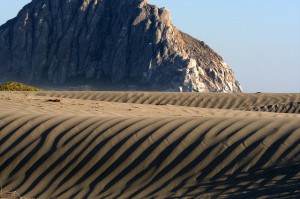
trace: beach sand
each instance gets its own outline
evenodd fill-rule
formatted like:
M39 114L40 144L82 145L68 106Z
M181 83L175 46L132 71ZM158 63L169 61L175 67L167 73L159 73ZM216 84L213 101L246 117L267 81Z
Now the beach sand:
M20 195L33 198L276 198L300 198L300 94L276 94L268 93L246 94L198 93L114 92L75 92L41 91L39 92L0 92L0 185L5 191L16 192Z

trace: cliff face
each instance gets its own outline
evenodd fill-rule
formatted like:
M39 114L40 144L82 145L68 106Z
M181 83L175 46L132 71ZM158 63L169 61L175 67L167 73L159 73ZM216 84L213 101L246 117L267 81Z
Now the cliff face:
M171 23L170 13L165 9L148 4L146 0L34 0L20 11L17 17L0 27L0 77L8 79L19 78L31 82L47 81L57 84L65 83L74 78L91 79L101 82L105 81L112 84L121 84L133 82L139 85L146 85L149 89L177 91L195 91L200 92L209 91L232 92L241 92L241 87L235 79L231 70L221 57L204 43L176 29Z

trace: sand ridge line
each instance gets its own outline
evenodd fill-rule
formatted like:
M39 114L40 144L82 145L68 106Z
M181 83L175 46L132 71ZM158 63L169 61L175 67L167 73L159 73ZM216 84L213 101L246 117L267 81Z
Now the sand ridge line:
M35 94L27 92L23 93L17 92L3 92L0 96L0 112L29 114L39 112L37 113L52 114L76 115L105 116L113 116L152 117L291 117L289 118L300 117L299 114L274 113L247 111L222 109L203 108L171 105L169 104L164 105L142 104L125 103L77 99L63 98L59 98L56 96L52 97L48 96L36 96ZM49 99L54 100L58 99L60 102L49 102Z
M248 94L241 94L237 93L233 94L219 93L161 93L154 92L152 93L146 92L95 92L97 91L89 92L85 91L81 92L48 91L50 92L37 92L33 95L40 96L57 97L75 99L79 99L101 101L144 104L163 105L189 106L194 107L208 108L227 109L241 109L256 106L270 105L279 103L286 104L300 101L300 94L274 94L270 93Z

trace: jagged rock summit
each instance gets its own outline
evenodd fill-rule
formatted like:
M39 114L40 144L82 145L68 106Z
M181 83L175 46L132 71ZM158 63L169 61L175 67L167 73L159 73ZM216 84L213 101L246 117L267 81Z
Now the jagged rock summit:
M145 0L34 0L21 10L16 17L0 27L0 78L7 80L21 79L28 82L35 82L44 81L59 85L71 81L80 79L89 80L95 80L100 86L103 82L114 85L124 85L129 84L142 85L149 89L166 91L225 92L241 92L241 87L235 79L232 71L219 55L203 42L193 38L177 29L171 23L171 16L167 9L151 5Z

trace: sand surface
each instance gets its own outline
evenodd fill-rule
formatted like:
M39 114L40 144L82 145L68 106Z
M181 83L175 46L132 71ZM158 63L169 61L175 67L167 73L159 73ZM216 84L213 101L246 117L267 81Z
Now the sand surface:
M0 185L5 191L16 192L20 195L35 198L277 198L300 198L300 94L229 94L207 93L160 93L126 92L52 92L0 92Z

